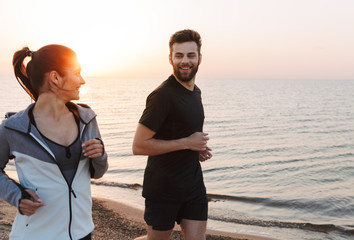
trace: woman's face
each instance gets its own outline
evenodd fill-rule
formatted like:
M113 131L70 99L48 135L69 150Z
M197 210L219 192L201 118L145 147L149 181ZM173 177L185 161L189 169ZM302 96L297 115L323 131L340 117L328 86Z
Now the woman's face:
M68 67L64 68L64 75L62 78L61 85L59 89L61 93L61 95L69 101L72 100L77 100L80 98L79 95L79 90L81 86L82 85L86 83L81 75L81 67L76 58Z

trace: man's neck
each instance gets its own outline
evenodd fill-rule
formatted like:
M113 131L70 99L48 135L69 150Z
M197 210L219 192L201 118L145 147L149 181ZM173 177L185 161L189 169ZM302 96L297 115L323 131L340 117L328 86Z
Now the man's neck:
M190 91L194 91L195 81L195 77L193 77L190 81L186 82L179 80L174 74L175 79L184 87L188 90Z

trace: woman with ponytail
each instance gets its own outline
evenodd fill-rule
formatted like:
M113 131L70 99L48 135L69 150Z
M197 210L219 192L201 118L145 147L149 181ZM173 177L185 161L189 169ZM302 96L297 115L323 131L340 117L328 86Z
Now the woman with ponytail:
M91 239L91 233L94 228L91 211L92 207L90 185L90 178L101 178L108 168L107 157L100 134L96 119L96 114L86 105L70 102L79 99L79 89L85 82L80 73L81 69L75 52L69 48L61 45L47 45L34 52L26 47L16 52L13 57L14 73L19 83L34 101L24 110L8 118L0 126L0 197L18 208L18 213L12 227L10 239L44 240L53 239L64 240ZM5 174L4 169L10 159L14 159L19 182L12 180Z

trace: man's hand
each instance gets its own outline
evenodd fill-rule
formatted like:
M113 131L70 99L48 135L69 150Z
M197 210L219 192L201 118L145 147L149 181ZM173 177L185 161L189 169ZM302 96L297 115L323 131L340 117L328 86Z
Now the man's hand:
M90 158L93 158L102 157L103 153L104 146L103 146L101 141L97 139L92 139L87 141L82 144L84 156L86 156Z
M200 132L196 132L194 133L188 137L186 139L188 143L187 144L187 148L194 151L199 151L201 152L207 150L207 142L209 139L208 134L206 133Z
M34 191L29 189L26 189L27 192L32 196L33 200L27 199L21 199L19 204L19 208L20 212L27 216L30 216L34 214L38 208L39 208L45 205Z
M213 155L209 152L212 151L208 146L205 151L201 151L199 155L199 161L202 162L203 162L211 158L212 156Z

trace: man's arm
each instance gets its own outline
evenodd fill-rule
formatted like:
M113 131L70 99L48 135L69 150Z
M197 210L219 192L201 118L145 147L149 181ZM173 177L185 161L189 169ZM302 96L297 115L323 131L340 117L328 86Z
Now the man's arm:
M196 132L186 138L182 138L173 140L162 140L153 138L155 132L147 127L140 123L139 123L137 127L133 143L133 155L144 155L153 156L175 151L189 149L195 151L205 151L207 148L207 142L209 138L207 133L200 132Z

